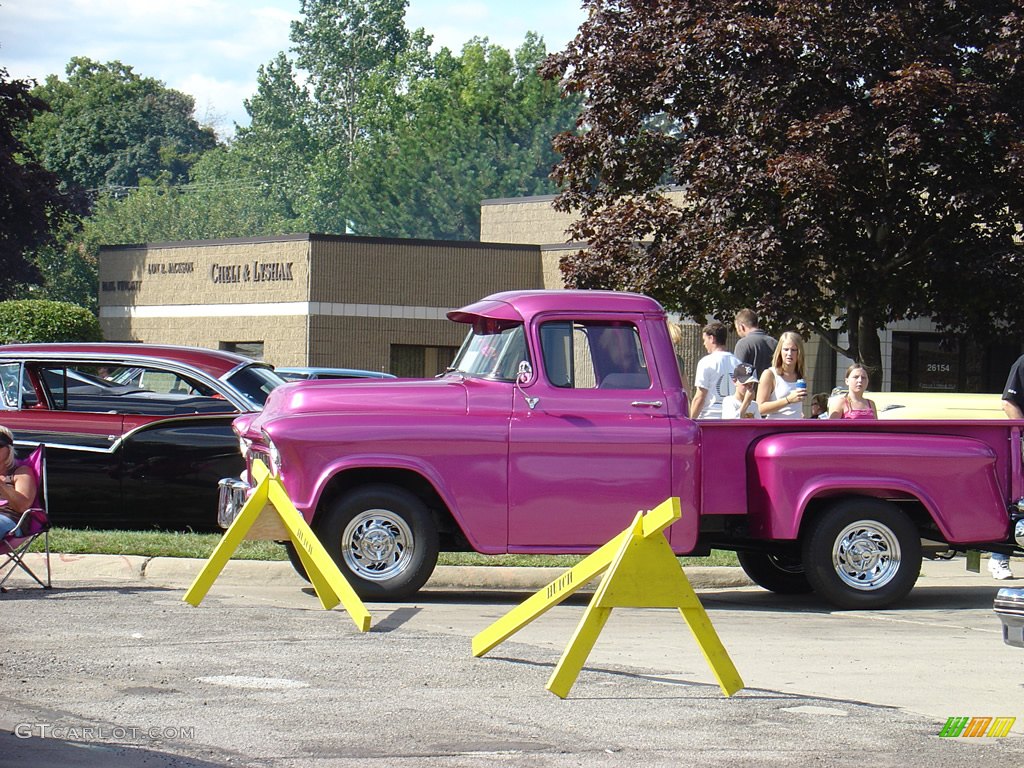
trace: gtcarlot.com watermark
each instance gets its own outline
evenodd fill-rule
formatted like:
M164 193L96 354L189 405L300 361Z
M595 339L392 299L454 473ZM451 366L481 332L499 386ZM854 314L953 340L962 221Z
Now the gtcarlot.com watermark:
M58 739L70 741L152 741L195 740L195 726L182 727L176 726L122 726L100 725L57 725L41 723L18 723L13 730L14 736L20 739L38 738L43 739Z

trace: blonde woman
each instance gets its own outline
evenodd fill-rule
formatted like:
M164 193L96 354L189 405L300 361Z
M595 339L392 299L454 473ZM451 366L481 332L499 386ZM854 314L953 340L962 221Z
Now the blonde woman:
M804 378L804 355L802 338L796 332L788 331L781 335L772 358L772 365L762 373L758 384L757 403L760 412L765 419L803 418L803 401L807 394L806 386L799 387L795 385Z
M31 507L36 497L37 484L36 479L29 468L19 465L15 456L13 434L9 428L0 425L0 501L0 536L5 536L15 528L22 514Z

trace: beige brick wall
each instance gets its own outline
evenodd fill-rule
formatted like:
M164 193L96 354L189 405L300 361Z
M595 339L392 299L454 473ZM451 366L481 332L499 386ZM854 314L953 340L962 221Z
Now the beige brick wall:
M542 285L539 248L531 245L516 245L418 241L366 238L325 238L313 240L311 301L450 308L462 306L496 291L537 288Z
M480 240L485 243L529 243L541 245L563 243L570 241L565 232L574 219L574 215L559 213L550 206L554 197L548 196L506 200L485 200L481 205L481 225Z
M521 198L484 200L481 205L481 241L487 243L528 243L542 245L564 244L570 242L566 231L576 218L574 214L560 213L552 207L554 196L537 196ZM670 190L665 192L666 198L678 205L685 203L682 191Z
M310 242L306 238L286 240L165 244L153 244L139 247L103 249L99 266L100 306L131 305L191 305L235 303L305 301L308 293Z
M258 341L264 343L264 359L278 365L306 365L306 332L308 319L304 316L273 317L256 319L247 317L235 318L197 316L186 318L139 318L131 322L127 320L105 321L103 327L105 341L133 341L203 347L217 350L223 342L247 342Z
M460 345L467 330L466 326L446 320L427 320L411 321L391 318L325 317L319 316L310 319L310 352L308 365L314 366L358 368L377 371L390 371L391 345L398 344L428 347L456 347Z

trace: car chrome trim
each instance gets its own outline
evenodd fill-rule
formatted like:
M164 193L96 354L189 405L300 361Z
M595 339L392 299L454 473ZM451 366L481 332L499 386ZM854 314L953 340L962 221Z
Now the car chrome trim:
M210 421L229 417L234 418L238 414L226 413L224 414L205 414L185 415L163 418L142 424L126 432L119 437L112 435L105 435L106 440L112 441L108 447L99 447L46 440L45 438L36 440L16 439L14 445L24 448L33 448L41 443L49 448L92 453L115 453L124 442L141 432L154 428L162 428L169 424L199 420L204 421ZM85 433L78 433L85 438L95 436ZM59 411L50 411L50 413L59 413Z
M217 522L220 527L226 529L231 526L247 500L252 489L239 478L222 478L218 483L218 493Z
M1024 588L1000 588L993 604L994 611L1002 623L1004 644L1024 648Z

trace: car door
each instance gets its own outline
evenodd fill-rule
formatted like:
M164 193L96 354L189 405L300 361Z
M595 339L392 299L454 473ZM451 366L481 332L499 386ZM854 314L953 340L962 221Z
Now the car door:
M641 318L621 315L614 317L550 317L533 326L533 348L543 351L532 381L523 394L535 399L532 409L525 396L516 398L510 428L509 475L509 549L519 552L571 545L583 552L603 544L627 526L638 510L651 508L671 495L671 425L666 413L666 397L656 388L643 350L649 347Z
M109 369L115 396L112 406L123 416L123 432L118 452L123 503L118 519L118 527L218 530L216 523L217 484L220 478L239 475L244 466L231 425L239 411L207 384L186 372L162 365L157 361L136 361L129 367Z

